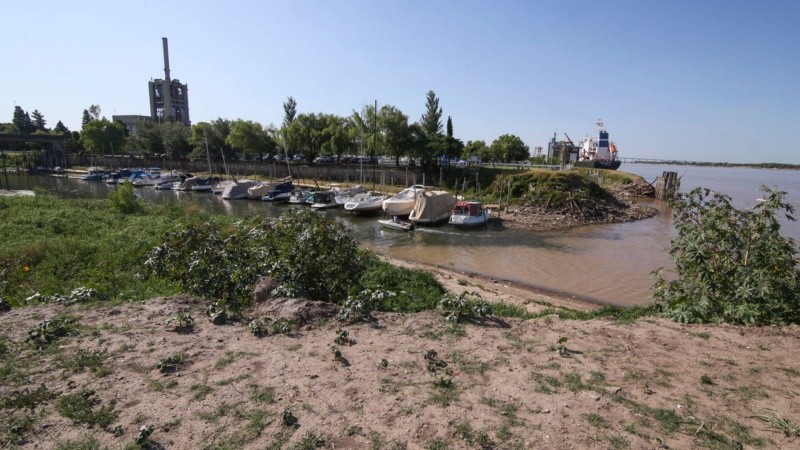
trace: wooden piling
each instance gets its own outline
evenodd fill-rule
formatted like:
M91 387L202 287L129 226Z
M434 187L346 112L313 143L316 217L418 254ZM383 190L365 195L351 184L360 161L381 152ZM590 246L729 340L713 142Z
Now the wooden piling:
M680 182L676 172L664 171L661 177L657 177L655 184L656 194L656 198L660 200L668 200L674 198L679 188Z

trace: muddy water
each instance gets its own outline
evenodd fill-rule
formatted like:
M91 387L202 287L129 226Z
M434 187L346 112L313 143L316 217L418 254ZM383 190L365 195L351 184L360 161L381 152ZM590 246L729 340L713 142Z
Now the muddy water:
M671 231L668 208L660 202L649 202L661 211L657 217L630 223L589 226L558 232L531 232L495 229L468 231L459 231L449 227L419 229L411 234L382 229L374 218L355 218L338 211L319 212L346 225L364 246L389 256L442 266L461 271L478 273L502 280L509 280L598 302L622 305L644 304L648 302L649 275L652 270L669 265L668 250ZM650 181L666 170L676 171L682 178L682 191L700 185L731 195L737 207L753 207L761 195L758 190L761 183L789 192L788 201L800 207L800 172L785 170L742 169L628 164L621 169L641 175ZM224 201L212 195L142 189L137 191L143 198L158 202L176 201L193 203L211 210L237 215L277 215L293 206L267 204L254 201ZM106 197L109 188L101 183L50 177L11 177L11 188L43 188L69 196ZM800 223L784 221L784 234L800 241Z

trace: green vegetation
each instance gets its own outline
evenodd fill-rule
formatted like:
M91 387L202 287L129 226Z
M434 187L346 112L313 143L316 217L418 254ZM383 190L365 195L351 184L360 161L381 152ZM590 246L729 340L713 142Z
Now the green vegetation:
M502 178L496 178L489 187L488 194L498 196L510 193L517 203L542 207L546 210L550 209L573 208L581 209L592 208L601 203L616 204L616 199L587 175L578 171L564 171L531 170L512 174Z
M149 205L144 214L119 215L106 200L59 199L42 194L35 197L17 197L3 199L3 219L0 223L0 280L0 295L13 306L22 306L27 298L34 302L82 287L91 288L112 298L145 299L178 292L178 286L161 278L142 280L135 275L142 271L141 262L145 260L148 250L161 241L164 232L177 221L188 220L191 215L187 210L170 206L157 207Z
M654 273L653 295L664 314L677 321L687 323L725 322L744 325L758 325L800 323L800 272L796 258L797 248L792 240L781 236L778 216L781 212L787 219L792 220L793 207L784 201L785 193L762 187L766 199L751 210L740 210L733 207L729 197L700 188L679 196L673 204L673 221L678 234L672 241L670 255L676 266L677 278L668 282L660 269Z
M118 185L116 189L108 194L108 199L111 206L118 212L124 214L132 214L141 211L143 208L143 202L136 197L133 186L129 181L126 181Z
M63 416L72 420L76 423L91 426L97 425L103 428L111 424L116 418L118 414L114 409L116 404L112 401L108 406L99 406L101 402L95 395L94 391L88 390L82 390L72 394L66 394L58 398L56 405L56 410Z

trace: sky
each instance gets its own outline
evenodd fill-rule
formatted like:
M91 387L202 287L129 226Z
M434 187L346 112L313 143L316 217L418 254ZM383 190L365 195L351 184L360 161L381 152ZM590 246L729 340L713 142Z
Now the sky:
M368 104L394 105L416 122L425 111L425 94L432 89L439 98L445 119L452 117L455 136L463 141L482 140L489 144L503 134L517 135L532 149L566 133L576 141L596 132L595 122L601 118L622 157L700 161L800 163L800 13L799 1L676 0L608 1L448 1L330 0L262 1L29 1L4 4L0 41L0 122L11 122L15 104L29 113L38 108L52 128L59 119L72 130L79 129L83 109L100 104L102 115L149 114L148 80L164 77L161 37L168 37L171 77L188 84L190 116L193 123L223 117L279 125L283 115L282 102L294 96L299 113L329 113L346 116Z

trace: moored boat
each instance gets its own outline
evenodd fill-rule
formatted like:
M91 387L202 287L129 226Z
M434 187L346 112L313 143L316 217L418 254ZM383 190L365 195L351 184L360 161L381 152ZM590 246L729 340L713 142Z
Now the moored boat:
M213 187L220 181L220 177L215 177L211 176L213 177L197 178L194 184L190 189L195 192L212 192Z
M271 185L271 189L263 196L261 198L262 201L279 202L284 202L288 201L291 195L295 188L291 180Z
M424 225L436 225L447 221L451 214L453 207L456 203L456 199L449 193L445 191L425 191L417 196L414 206L409 215L409 220L415 224Z
M86 181L99 181L104 179L107 175L107 171L100 167L89 167L85 175L81 176L81 180Z
M311 208L317 209L321 209L334 208L342 205L336 201L336 192L331 190L326 191L315 192L312 199Z
M361 193L344 203L344 209L349 212L356 214L367 214L379 211L382 209L383 202L388 198L384 195L376 195L372 193Z
M397 216L405 216L409 215L414 206L417 196L424 192L424 185L414 185L385 200L382 205L383 209L388 215Z
M486 225L488 222L488 215L482 203L474 201L458 201L454 206L448 223L457 227L478 227Z
M411 231L414 229L414 225L412 222L400 219L398 216L392 216L391 219L382 219L377 221L386 228L403 231Z
M225 187L222 193L222 198L231 200L234 199L245 199L249 198L248 193L248 189L256 185L256 181L244 179L235 182L231 185Z

